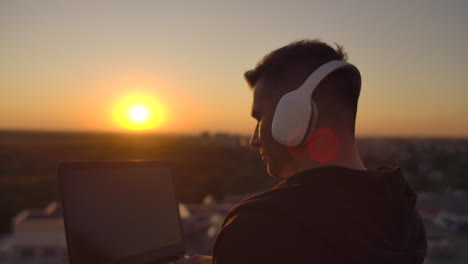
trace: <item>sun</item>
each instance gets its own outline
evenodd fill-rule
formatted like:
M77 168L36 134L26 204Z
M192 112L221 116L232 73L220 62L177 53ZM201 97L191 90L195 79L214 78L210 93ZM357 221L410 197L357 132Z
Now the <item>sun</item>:
M156 128L160 126L164 118L164 112L161 103L156 101L153 97L141 94L134 94L122 98L116 105L114 112L115 119L120 126L126 129L135 130L147 130Z
M146 108L142 106L135 106L130 110L130 114L132 119L138 122L142 122L143 121L147 118L148 114Z

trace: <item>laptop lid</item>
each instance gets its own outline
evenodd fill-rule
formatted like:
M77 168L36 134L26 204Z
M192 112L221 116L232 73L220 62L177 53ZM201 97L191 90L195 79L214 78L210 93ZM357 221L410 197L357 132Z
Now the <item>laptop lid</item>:
M172 170L167 162L141 161L143 162L98 162L62 163L59 167L59 180L68 250L71 264L134 263L154 263L183 255L185 251L177 201L174 188Z

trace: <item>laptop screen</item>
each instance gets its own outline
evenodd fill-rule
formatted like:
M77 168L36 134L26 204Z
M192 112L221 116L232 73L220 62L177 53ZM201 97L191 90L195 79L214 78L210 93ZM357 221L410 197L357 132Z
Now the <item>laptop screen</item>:
M131 260L136 263L139 258L148 259L149 254L159 258L166 254L171 255L173 247L182 243L182 235L178 209L178 204L174 190L171 168L160 163L144 162L126 162L110 163L88 163L62 164L59 170L66 233L71 263L101 263L126 262L123 260Z

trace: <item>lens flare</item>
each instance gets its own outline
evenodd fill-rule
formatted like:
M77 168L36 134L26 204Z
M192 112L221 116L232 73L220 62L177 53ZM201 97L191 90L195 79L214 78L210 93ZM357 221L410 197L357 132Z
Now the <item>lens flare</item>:
M307 145L307 149L311 158L316 161L320 163L326 163L335 160L340 151L340 144L339 139L337 135L333 130L326 128L321 128L313 132L309 140Z
M320 163L325 163L333 161L336 159L341 149L340 143L339 139L337 135L333 130L326 128L321 128L314 131L309 137L306 143L307 150L308 156L304 155L301 155L297 152L295 147L288 147L290 154L297 160L312 160L316 161ZM296 130L299 131L299 129Z

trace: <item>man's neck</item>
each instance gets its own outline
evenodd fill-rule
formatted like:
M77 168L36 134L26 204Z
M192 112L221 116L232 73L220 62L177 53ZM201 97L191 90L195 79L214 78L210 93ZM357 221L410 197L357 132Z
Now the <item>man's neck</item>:
M302 159L297 159L284 173L281 178L285 179L290 177L300 172L305 170L327 166L338 166L351 169L358 170L367 170L367 169L361 159L356 145L354 141L352 142L348 142L348 144L343 144L340 153L338 153L335 159L325 162L321 162L313 159L307 151L302 153Z

